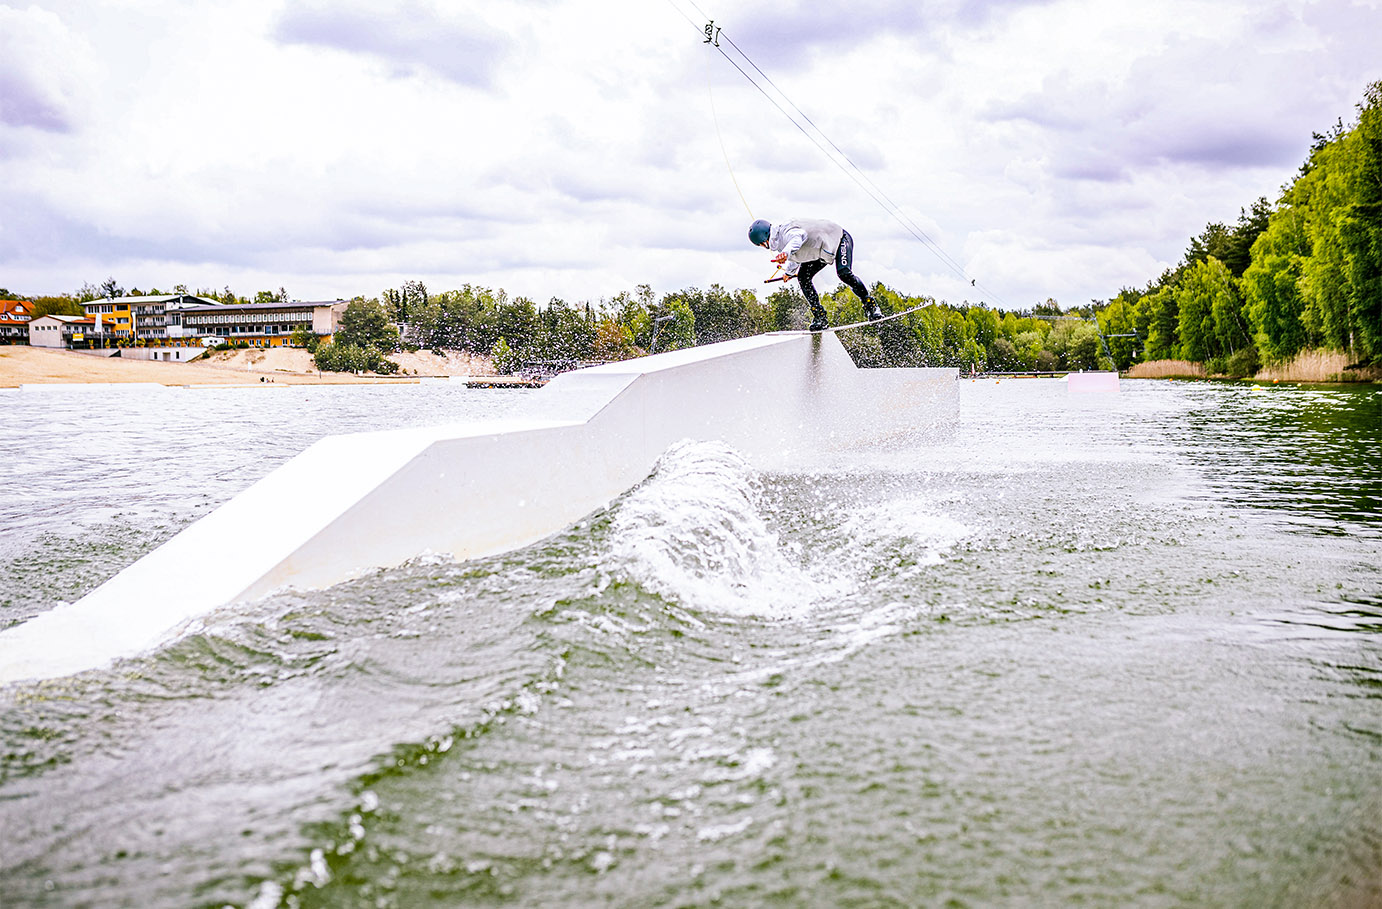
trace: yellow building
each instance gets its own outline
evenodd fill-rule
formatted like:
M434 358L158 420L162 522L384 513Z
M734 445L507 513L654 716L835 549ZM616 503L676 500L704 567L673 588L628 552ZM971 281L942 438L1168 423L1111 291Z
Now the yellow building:
M212 300L188 294L130 296L93 300L82 304L87 317L96 320L96 346L102 346L138 344L142 346L182 346L196 344L195 335L184 330L181 320L181 311L191 307L212 304Z

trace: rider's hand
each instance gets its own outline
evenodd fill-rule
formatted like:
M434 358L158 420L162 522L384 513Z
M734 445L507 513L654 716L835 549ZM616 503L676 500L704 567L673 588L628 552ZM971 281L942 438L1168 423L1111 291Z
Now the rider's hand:
M785 263L788 255L784 252L772 258L772 262L780 265Z

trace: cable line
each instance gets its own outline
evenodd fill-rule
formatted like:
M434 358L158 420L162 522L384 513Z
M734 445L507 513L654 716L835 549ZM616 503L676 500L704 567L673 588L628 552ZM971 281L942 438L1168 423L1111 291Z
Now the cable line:
M803 110L726 34L707 17L705 26L698 26L694 20L671 0L666 1L704 36L704 43L708 44L724 58L837 167L901 225L905 231L929 250L944 266L1001 305L1006 305L998 295L982 285L973 277L893 201ZM752 75L725 51L719 42L722 37L748 66L758 74L809 127L810 131ZM692 0L686 2L704 17L706 13ZM719 131L718 118L716 123L717 135Z
M754 220L755 216L744 195L734 174L723 138L714 101L709 64L709 58L706 57L706 81L713 121L726 166L736 190L748 213L750 220Z

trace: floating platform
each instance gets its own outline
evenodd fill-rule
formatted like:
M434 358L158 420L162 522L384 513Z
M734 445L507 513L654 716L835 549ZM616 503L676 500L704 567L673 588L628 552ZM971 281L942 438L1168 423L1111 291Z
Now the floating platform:
M1070 372L1066 377L1067 389L1070 393L1117 393L1120 389L1118 372L1112 371L1085 372Z

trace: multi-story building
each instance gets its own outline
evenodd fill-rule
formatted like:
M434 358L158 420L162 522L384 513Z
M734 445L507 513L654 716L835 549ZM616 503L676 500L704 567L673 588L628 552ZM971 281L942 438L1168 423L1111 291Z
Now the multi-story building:
M241 341L255 347L271 347L290 346L294 332L305 329L320 337L329 337L335 333L348 301L336 300L312 302L303 301L267 303L187 306L180 311L182 329L202 338L213 336L224 341Z
M0 300L0 344L28 344L28 324L32 317L33 304L27 301L17 300Z
M192 343L195 336L185 331L181 321L181 311L189 307L213 304L211 300L187 294L132 296L93 300L82 304L86 315L97 320L97 335L109 342L142 342L146 345L156 346Z
M96 319L62 315L50 314L28 321L28 337L31 346L53 348L87 348L98 346L95 342Z

